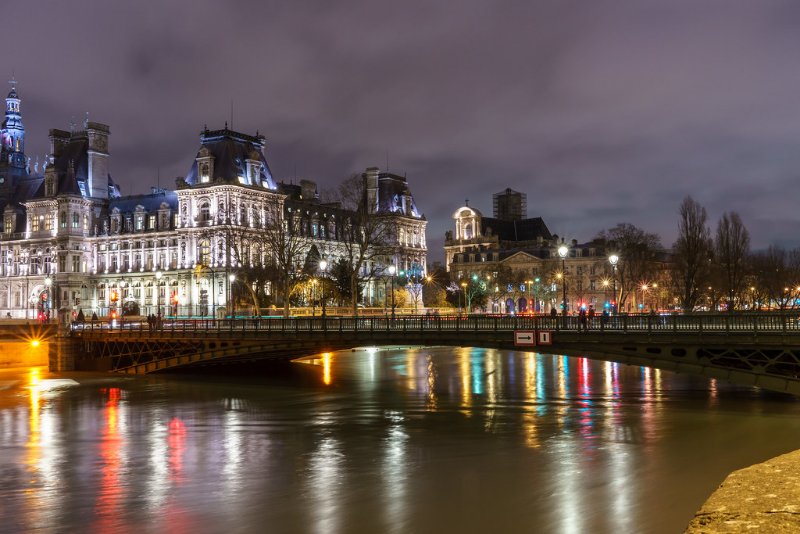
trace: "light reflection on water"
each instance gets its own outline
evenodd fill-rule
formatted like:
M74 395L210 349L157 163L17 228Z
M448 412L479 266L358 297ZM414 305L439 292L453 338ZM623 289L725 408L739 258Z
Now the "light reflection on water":
M800 447L799 407L795 399L653 369L576 358L471 348L372 350L324 354L300 364L260 371L261 376L157 376L135 379L83 374L51 377L43 368L0 373L0 531L109 531L374 532L673 532L681 530L701 503L729 471Z

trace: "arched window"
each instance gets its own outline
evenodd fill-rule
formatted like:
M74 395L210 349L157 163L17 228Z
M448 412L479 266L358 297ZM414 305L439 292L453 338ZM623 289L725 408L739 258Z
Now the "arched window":
M66 212L61 212L60 217L60 228L67 228L67 216Z
M202 183L206 183L210 181L210 175L209 164L207 163L203 163L202 165L201 163L200 174L200 182Z
M463 239L472 239L473 237L473 228L472 223L468 223L464 226L463 235Z
M72 228L79 228L80 222L80 217L78 213L73 213L72 216Z

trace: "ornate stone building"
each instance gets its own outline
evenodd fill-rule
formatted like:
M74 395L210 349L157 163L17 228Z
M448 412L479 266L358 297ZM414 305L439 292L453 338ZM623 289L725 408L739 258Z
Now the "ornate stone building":
M305 260L326 259L331 265L344 255L343 241L353 214L337 205L320 203L314 182L302 181L299 186L276 183L264 155L266 139L225 129L201 132L199 149L186 176L177 179L176 190L153 188L150 194L123 196L110 175L109 126L86 120L80 130L50 130L50 152L40 174L24 153L24 130L16 87L8 94L0 155L0 208L3 218L0 251L0 315L31 318L58 310L64 313L105 316L112 312L177 314L183 316L210 316L227 309L236 273L269 263L271 253L263 234L277 227L300 236L313 254ZM370 168L363 174L369 211L392 219L394 253L381 258L386 265L365 264L365 272L376 273L393 263L397 269L426 269L425 218L418 210L405 178ZM368 305L380 297L384 284L367 282L363 297Z
M508 189L494 196L495 217L484 217L480 211L466 204L453 213L454 231L446 232L445 245L446 268L458 285L468 284L476 277L486 282L489 299L489 311L500 313L536 311L543 314L554 308L561 311L564 279L567 285L567 309L571 313L582 307L594 307L598 313L612 301L613 282L611 268L602 246L595 243L580 244L575 240L565 243L558 236L551 233L541 218L525 218L525 196ZM568 247L568 254L563 264L557 250L562 243ZM507 280L497 280L498 274L505 270L513 275Z

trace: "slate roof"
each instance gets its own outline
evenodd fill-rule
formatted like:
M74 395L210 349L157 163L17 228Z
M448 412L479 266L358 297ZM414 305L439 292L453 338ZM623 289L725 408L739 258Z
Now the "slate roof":
M238 177L246 175L246 161L253 150L257 152L262 166L259 185L264 185L270 189L274 190L276 186L270 169L263 153L265 138L261 136L251 136L230 130L226 127L222 130L211 131L206 130L201 133L201 149L205 146L214 157L214 175L211 179L212 184L219 180L224 183L239 184ZM193 186L199 184L197 162L195 159L185 179L188 184ZM199 149L196 158L201 154Z
M497 235L501 241L534 241L541 237L541 239L546 240L552 239L552 235L541 217L531 218L520 220L503 220L494 218L484 217L481 220L481 227L482 235L486 236L489 235L488 229L491 229L491 235Z
M115 208L119 209L121 213L133 213L137 206L142 206L146 212L154 213L159 210L162 203L166 202L174 213L177 209L178 205L177 193L166 189L162 189L154 193L121 197L110 200L109 207L109 211Z
M413 216L419 217L420 215L413 197L410 193L407 181L405 177L386 172L381 172L378 176L378 211L383 212L397 212L402 210L401 196L409 194L411 198L411 211Z

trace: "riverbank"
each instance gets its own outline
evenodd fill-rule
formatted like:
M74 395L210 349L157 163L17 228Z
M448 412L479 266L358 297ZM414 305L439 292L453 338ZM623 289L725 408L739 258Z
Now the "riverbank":
M790 533L800 532L800 450L798 450L731 473L698 511L686 530L687 534L708 534L750 531L776 533Z

